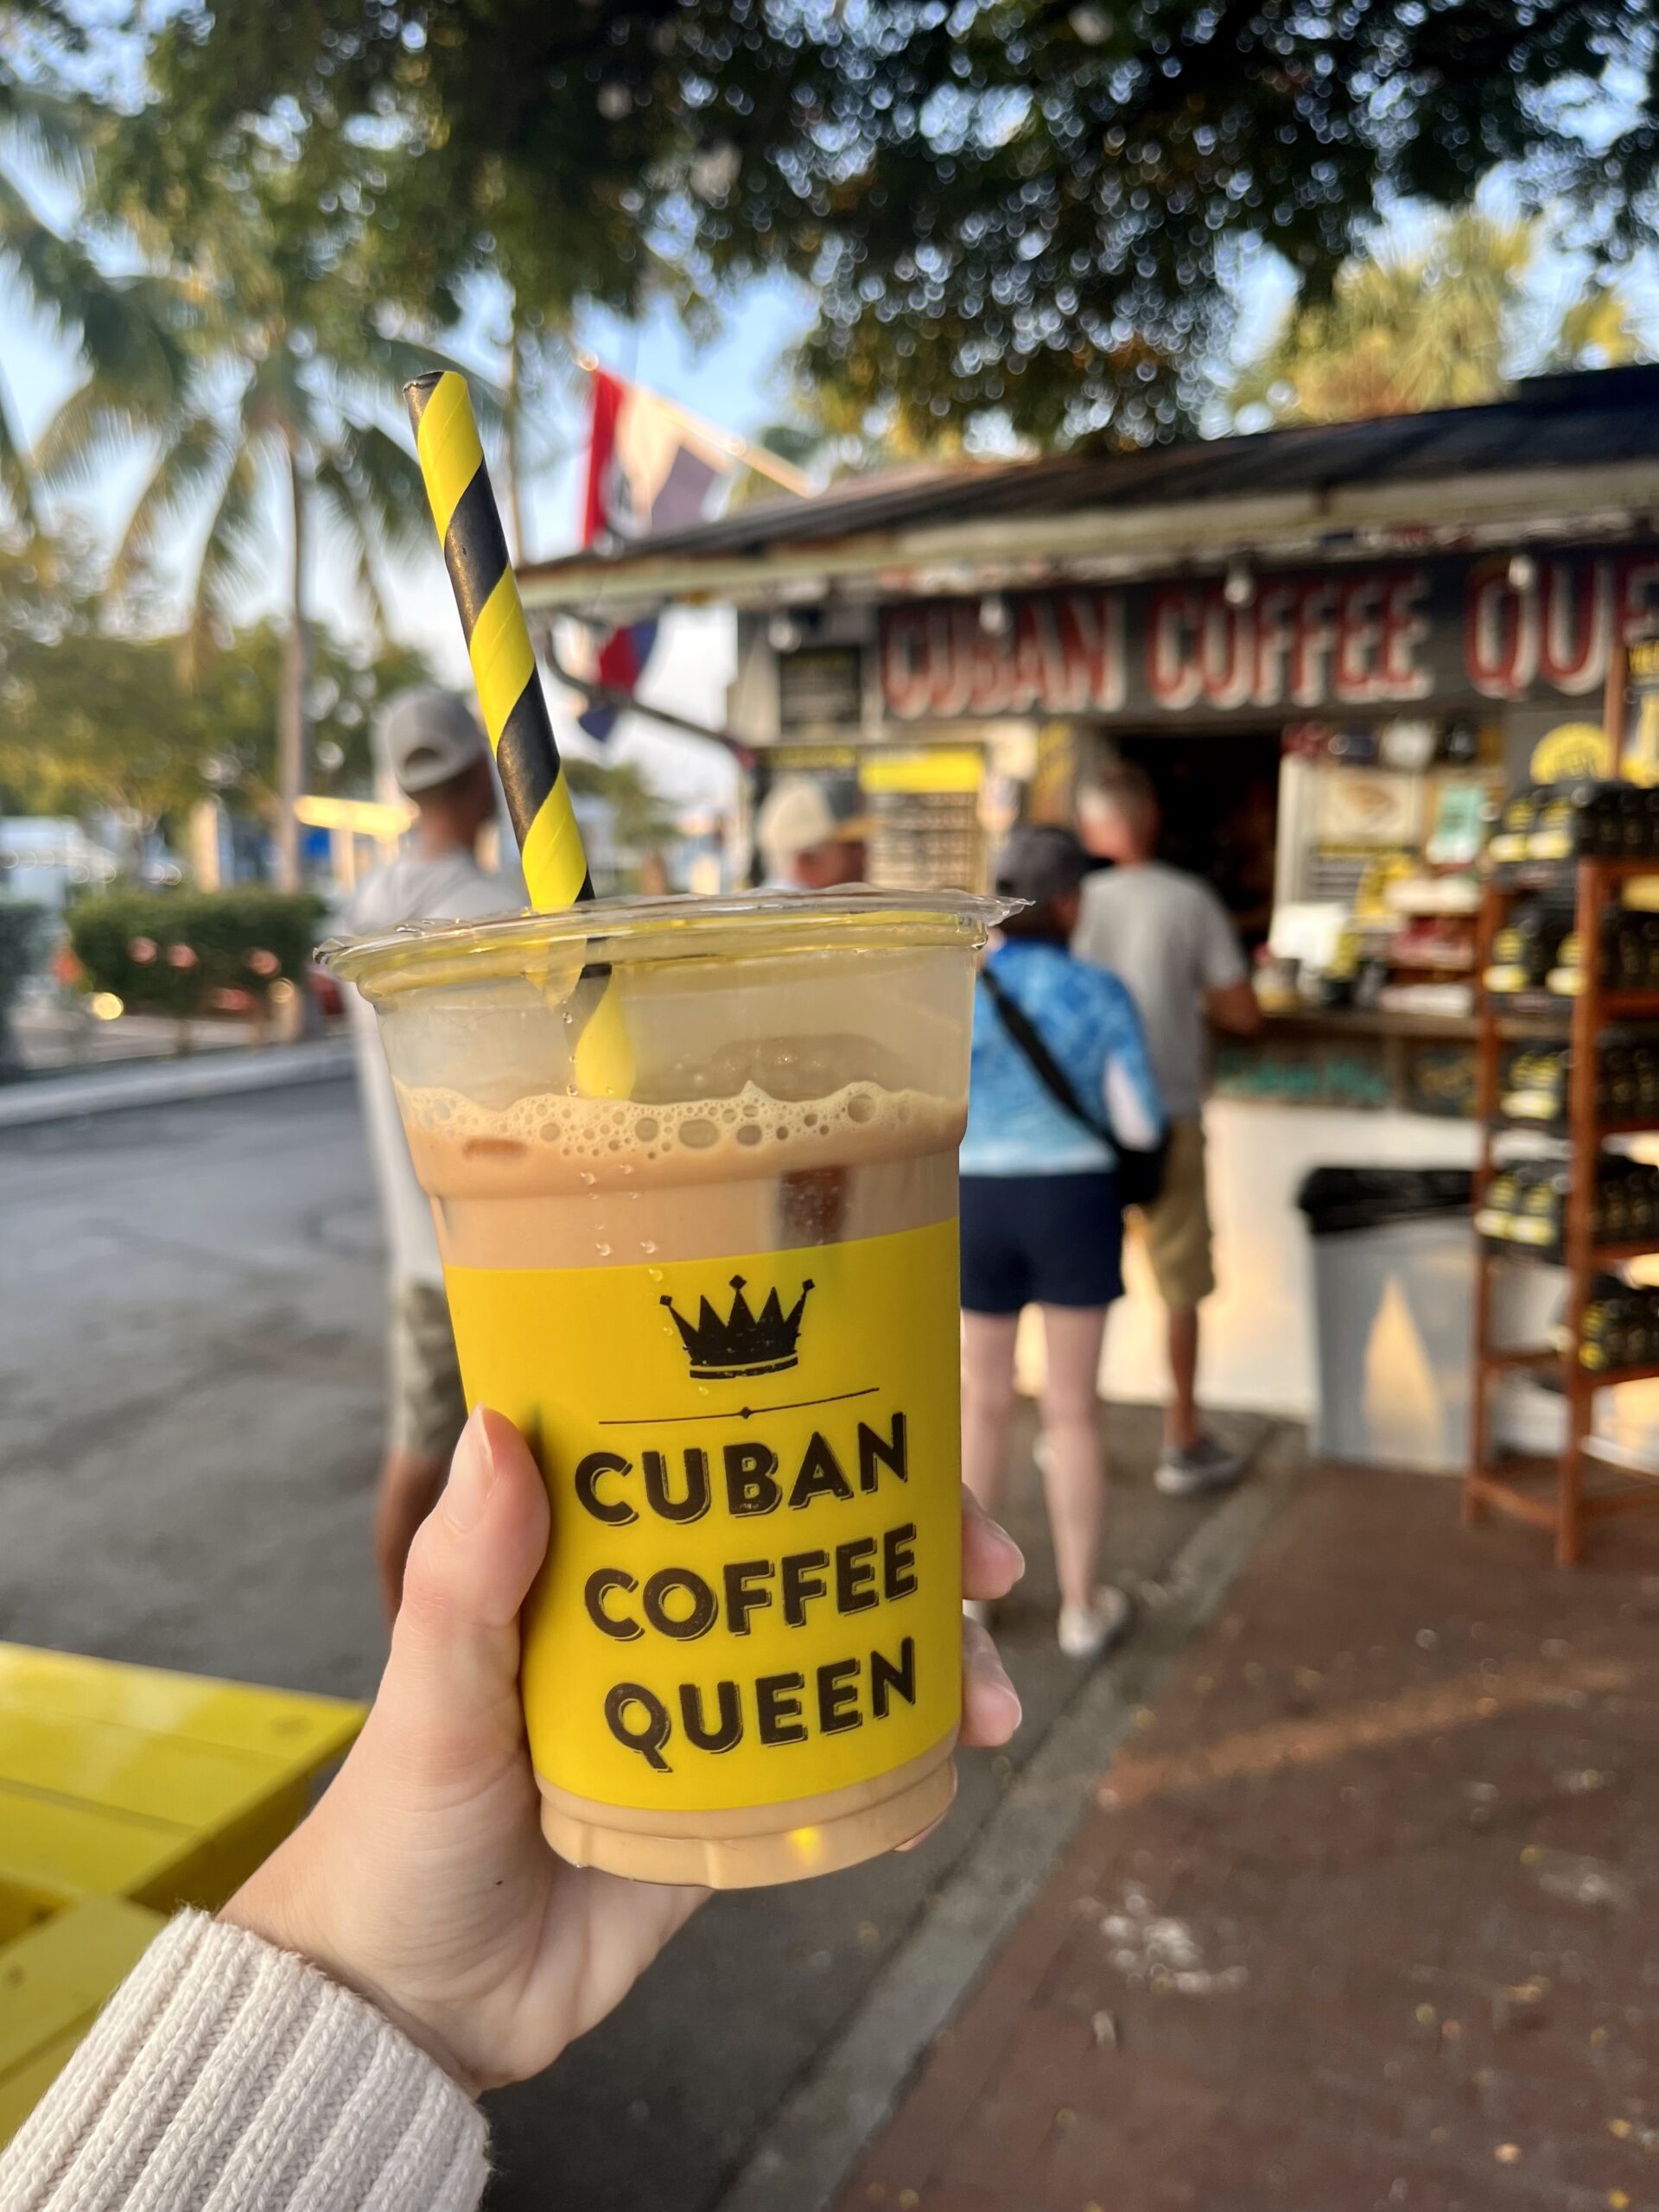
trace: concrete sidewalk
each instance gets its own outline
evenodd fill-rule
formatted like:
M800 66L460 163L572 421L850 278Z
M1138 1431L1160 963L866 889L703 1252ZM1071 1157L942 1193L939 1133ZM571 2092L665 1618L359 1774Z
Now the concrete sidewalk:
M205 1056L124 1062L77 1071L43 1075L0 1088L0 1129L31 1126L81 1116L273 1090L343 1077L353 1068L353 1051L351 1037L342 1034L303 1043L217 1049Z
M1073 1841L923 2063L838 2197L841 2212L1140 2212L1186 2205L1240 2212L1350 2212L1350 2208L1653 2208L1659 2201L1659 1531L1622 1527L1579 1572L1558 1572L1528 1531L1459 1532L1455 1488L1433 1478L1323 1472L1300 1491L1109 1768Z

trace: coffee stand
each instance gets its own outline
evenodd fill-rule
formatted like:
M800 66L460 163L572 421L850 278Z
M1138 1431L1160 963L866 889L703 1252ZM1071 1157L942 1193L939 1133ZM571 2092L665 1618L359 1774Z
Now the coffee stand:
M1476 1160L1475 858L1485 817L1547 738L1570 753L1611 727L1652 748L1652 685L1632 681L1630 651L1659 637L1659 369L1634 368L1528 380L1502 404L1344 426L1291 429L1155 450L901 471L526 571L523 593L533 616L608 626L682 606L729 605L737 620L737 662L726 720L753 756L750 805L776 774L801 767L856 778L874 824L869 874L882 885L980 885L993 842L1017 815L1065 819L1077 777L1116 753L1144 766L1164 800L1166 856L1214 882L1258 958L1265 1033L1219 1055L1210 1128L1222 1289L1207 1311L1205 1389L1212 1402L1309 1416L1319 1396L1298 1188L1316 1164L1472 1168ZM1427 1313L1385 1281L1374 1313L1355 1314L1376 1459L1460 1471L1467 1452L1472 1258L1466 1294ZM1135 1296L1110 1331L1108 1388L1140 1398L1158 1362L1155 1309ZM1561 1409L1521 1373L1496 1395L1494 1420L1535 1449L1551 1450ZM1659 1399L1638 1388L1604 1416L1626 1447L1659 1431Z

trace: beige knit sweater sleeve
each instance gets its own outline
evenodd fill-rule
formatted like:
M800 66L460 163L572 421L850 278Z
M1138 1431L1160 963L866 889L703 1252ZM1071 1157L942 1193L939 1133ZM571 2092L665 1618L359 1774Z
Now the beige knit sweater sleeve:
M372 2006L300 1959L197 1912L170 1922L116 1993L66 2069L0 2159L0 2212L472 2212L486 2175L485 2121L462 2088Z

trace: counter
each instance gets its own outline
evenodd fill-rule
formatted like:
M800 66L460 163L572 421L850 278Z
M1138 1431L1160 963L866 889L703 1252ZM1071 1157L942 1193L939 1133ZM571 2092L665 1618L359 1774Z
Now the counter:
M1315 1409L1317 1382L1309 1240L1295 1198L1306 1173L1318 1165L1473 1166L1477 1152L1474 1124L1385 1109L1297 1108L1216 1097L1205 1112L1218 1290L1204 1308L1201 1389L1206 1403L1308 1420ZM1389 1433L1401 1465L1427 1465L1444 1420L1448 1391L1467 1397L1470 1357L1426 1347L1422 1331L1402 1304L1386 1301L1372 1335L1372 1357L1388 1369ZM1110 1317L1103 1379L1106 1396L1141 1401L1162 1395L1163 1316L1138 1239L1131 1236L1126 1262L1127 1298Z
M1472 1121L1395 1108L1298 1107L1218 1096L1206 1109L1218 1290L1204 1309L1200 1390L1206 1406L1311 1421L1317 1405L1316 1318L1310 1237L1294 1200L1305 1175L1317 1165L1473 1166L1478 1135ZM1471 1360L1473 1243L1427 1295L1410 1296L1403 1281L1381 1279L1372 1311L1353 1325L1365 1330L1366 1412L1379 1455L1401 1466L1460 1474L1445 1440L1466 1421ZM1130 1235L1126 1253L1126 1297L1110 1314L1102 1378L1103 1395L1118 1402L1156 1402L1165 1394L1163 1315L1138 1238ZM1542 1342L1560 1306L1563 1273L1534 1264L1503 1272L1498 1322L1510 1342ZM1520 1376L1499 1389L1495 1402L1499 1435L1519 1450L1550 1453L1560 1446L1561 1401ZM1659 1384L1638 1384L1602 1399L1597 1432L1640 1459L1659 1458ZM1032 1389L1040 1374L1040 1330L1031 1315L1021 1338L1021 1382ZM1319 1018L1320 1036L1362 1035L1376 1017L1354 1016L1332 1027Z
M1337 1008L1273 1014L1257 1038L1222 1043L1215 1058L1215 1088L1217 1096L1297 1106L1388 1109L1455 1120L1472 1114L1475 1096L1475 1019Z

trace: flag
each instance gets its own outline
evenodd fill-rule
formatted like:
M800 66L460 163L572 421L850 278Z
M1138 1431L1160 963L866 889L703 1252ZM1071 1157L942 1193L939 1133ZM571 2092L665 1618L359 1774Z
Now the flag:
M591 430L582 543L588 547L606 537L626 538L691 525L702 518L710 486L734 465L735 452L658 396L595 369L592 373Z
M591 372L592 399L590 441L582 520L582 545L688 526L702 518L710 487L734 467L735 455L698 424L655 395L595 368ZM643 675L657 638L655 618L612 631L599 643L594 672L597 681L607 689L632 694ZM616 709L594 703L578 717L579 726L596 741L609 738L616 719Z

